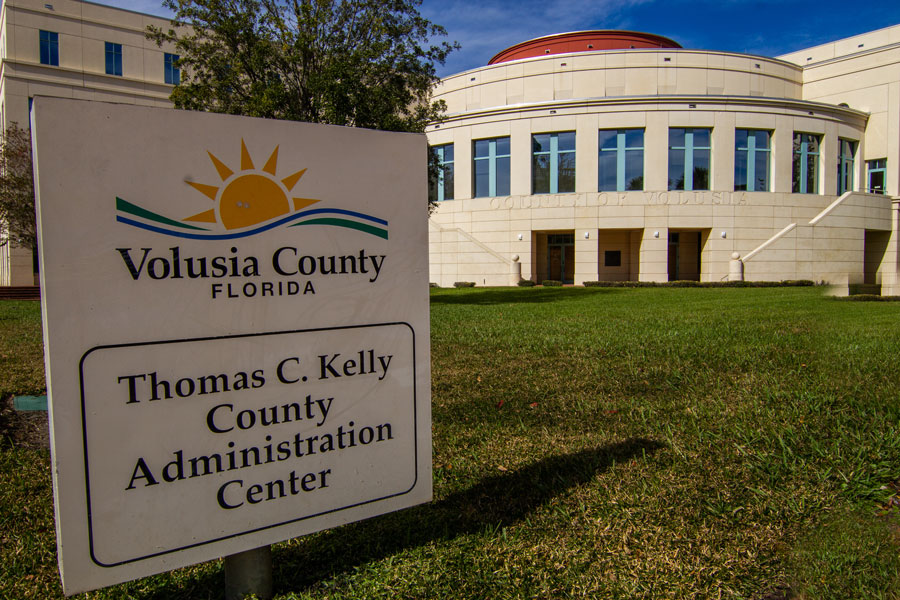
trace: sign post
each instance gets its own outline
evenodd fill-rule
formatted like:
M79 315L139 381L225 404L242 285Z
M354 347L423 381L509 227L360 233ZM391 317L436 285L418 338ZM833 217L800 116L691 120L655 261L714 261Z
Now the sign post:
M36 98L33 115L45 355L49 394L58 555L65 594L73 594L227 555L231 573L240 573L271 543L415 505L431 499L430 386L426 209L426 144L424 136L51 98Z
M225 600L243 600L248 594L256 594L260 600L269 600L272 596L272 559L270 546L263 547L246 551L225 557L224 561L226 588Z

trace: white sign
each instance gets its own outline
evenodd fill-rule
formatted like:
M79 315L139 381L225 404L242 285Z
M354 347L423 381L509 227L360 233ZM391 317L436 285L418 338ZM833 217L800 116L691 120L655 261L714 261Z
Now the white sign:
M431 499L430 376L426 211L426 144L424 136L50 98L36 98L32 126L37 176L44 338L50 409L58 550L65 594L72 594L238 552L421 503Z

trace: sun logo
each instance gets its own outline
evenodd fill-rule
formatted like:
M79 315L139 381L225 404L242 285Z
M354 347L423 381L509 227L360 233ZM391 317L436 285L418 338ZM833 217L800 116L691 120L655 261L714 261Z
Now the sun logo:
M236 172L211 153L207 152L222 181L220 186L211 185L190 181L185 182L216 203L216 207L183 219L188 222L220 223L228 230L250 227L295 212L319 201L315 199L292 197L291 192L307 169L303 169L279 180L276 176L278 153L277 145L261 170L256 169L242 138L241 149L240 171Z

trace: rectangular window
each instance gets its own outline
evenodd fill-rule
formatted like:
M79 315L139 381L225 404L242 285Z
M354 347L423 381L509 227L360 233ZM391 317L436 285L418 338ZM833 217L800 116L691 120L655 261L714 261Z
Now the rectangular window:
M105 70L106 74L121 76L123 75L122 48L122 45L117 43L105 42Z
M575 132L561 132L559 133L537 134L532 136L533 153L532 168L532 193L566 193L575 191Z
M177 85L180 83L180 70L177 64L179 57L178 55L168 53L164 53L164 75L166 84Z
M693 129L671 128L669 132L669 141L668 190L708 190L710 179L711 135L711 129Z
M486 139L473 141L474 197L492 197L510 194L510 137L504 137L500 138Z
M867 161L868 181L867 189L868 193L877 194L885 194L886 164L886 158Z
M734 191L769 191L770 169L770 146L771 132L763 130L754 130L736 129L735 134L735 158Z
M613 251L608 250L604 252L604 267L621 267L621 251L617 250Z
M59 66L58 32L39 30L40 52L40 63L46 65L55 66Z
M808 193L813 194L818 193L818 178L819 150L821 142L821 136L813 134L795 132L793 138L792 192L797 193Z
M854 190L854 160L857 144L857 142L840 138L839 143L838 166L838 187L837 194L840 195L848 191Z
M429 190L429 201L436 201L451 200L454 196L454 149L453 144L432 147L437 156L439 168L437 178L430 181Z
M621 129L619 130L601 130L599 136L598 191L612 191L643 190L644 146L644 129Z

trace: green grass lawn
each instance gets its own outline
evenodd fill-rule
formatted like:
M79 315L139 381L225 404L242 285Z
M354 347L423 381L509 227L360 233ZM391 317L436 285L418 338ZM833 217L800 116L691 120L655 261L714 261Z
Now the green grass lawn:
M821 288L723 289L513 288L432 291L432 355L435 500L431 504L277 545L274 550L276 598L599 598L900 599L900 520L894 504L900 469L900 303L841 302L822 296ZM61 598L55 556L48 452L19 448L5 440L0 451L0 598ZM0 395L40 392L40 325L37 304L0 302ZM84 595L78 598L158 600L222 598L224 585L221 563L214 562Z

